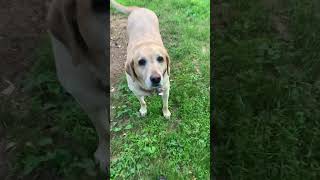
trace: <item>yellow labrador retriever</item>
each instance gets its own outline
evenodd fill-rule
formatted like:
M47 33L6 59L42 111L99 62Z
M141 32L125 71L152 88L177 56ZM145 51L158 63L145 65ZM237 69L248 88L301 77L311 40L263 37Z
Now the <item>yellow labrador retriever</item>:
M166 119L170 118L171 114L168 108L168 102L170 86L169 76L170 72L170 59L168 53L163 44L159 29L159 24L158 19L155 13L149 9L136 7L126 7L113 0L111 0L112 6L121 12L127 14L129 14L127 28L129 39L127 50L127 59L125 65L127 81L129 88L138 98L141 106L139 111L141 116L145 116L147 112L146 102L144 100L144 96L151 95L154 91L162 95L163 105L163 114Z
M107 130L109 126L109 108L107 104L109 89L107 86L107 76L109 73L108 63L109 57L107 53L107 35L109 32L107 28L107 18L109 18L109 11L107 2L104 0L53 0L48 13L48 23L49 33L51 38L58 78L61 84L77 101L88 115L96 129L99 140L98 146L94 156L103 171L108 173L109 161L109 134Z

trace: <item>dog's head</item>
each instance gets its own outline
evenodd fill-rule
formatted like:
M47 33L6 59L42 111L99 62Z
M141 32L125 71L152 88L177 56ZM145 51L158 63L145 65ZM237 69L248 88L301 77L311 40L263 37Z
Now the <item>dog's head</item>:
M132 56L126 63L125 66L126 71L131 77L135 81L136 81L146 89L152 89L162 87L164 82L164 78L170 75L170 58L167 52L163 47L154 44L145 45L140 47L135 50Z

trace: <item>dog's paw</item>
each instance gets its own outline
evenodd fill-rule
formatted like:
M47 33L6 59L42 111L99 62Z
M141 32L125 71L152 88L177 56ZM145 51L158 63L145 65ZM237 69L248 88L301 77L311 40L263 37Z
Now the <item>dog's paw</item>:
M164 109L166 110L163 110L163 114L166 119L170 119L171 115L171 113L168 109Z
M139 112L140 112L141 117L142 117L146 116L147 112L147 109L143 108L140 108Z

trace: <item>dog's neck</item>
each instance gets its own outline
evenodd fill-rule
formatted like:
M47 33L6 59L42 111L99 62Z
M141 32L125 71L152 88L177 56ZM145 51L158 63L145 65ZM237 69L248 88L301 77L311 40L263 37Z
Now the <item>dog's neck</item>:
M151 90L143 88L144 87L139 86L139 89L144 92L150 94L151 94L156 91L155 89L151 89Z
M154 94L158 94L158 95L162 96L163 94L164 89L162 88L151 89L151 90L143 88L144 87L139 86L139 89L144 92L150 95Z

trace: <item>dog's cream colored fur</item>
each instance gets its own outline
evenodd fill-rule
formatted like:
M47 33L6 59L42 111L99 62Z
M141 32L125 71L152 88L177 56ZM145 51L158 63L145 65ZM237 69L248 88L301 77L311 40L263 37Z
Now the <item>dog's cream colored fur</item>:
M162 111L165 118L170 118L171 114L168 108L168 102L170 87L169 75L170 73L170 59L167 51L163 44L159 29L159 23L156 14L150 10L145 8L133 7L126 7L113 0L111 0L111 4L122 13L129 14L128 18L127 33L128 31L129 40L127 50L127 59L125 65L128 87L138 98L141 106L139 111L142 116L145 116L147 112L146 102L144 101L144 97L150 95L154 89L150 80L150 77L155 74L161 76L160 87L163 92L162 98L163 102L163 106ZM146 60L146 64L142 66L137 63L142 58ZM164 61L160 62L156 59L160 56L163 57Z
M107 86L107 74L109 71L107 65L108 58L106 50L107 46L106 34L109 33L106 28L107 18L110 18L108 13L95 12L92 7L92 0L54 0L51 5L48 14L48 26L54 54L58 78L63 87L74 97L88 115L92 122L98 134L99 142L97 149L94 156L103 171L107 172L109 165L109 135L107 129L109 126L109 111L107 105L107 94L109 90Z

